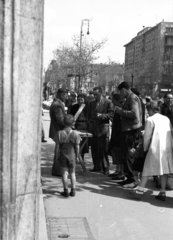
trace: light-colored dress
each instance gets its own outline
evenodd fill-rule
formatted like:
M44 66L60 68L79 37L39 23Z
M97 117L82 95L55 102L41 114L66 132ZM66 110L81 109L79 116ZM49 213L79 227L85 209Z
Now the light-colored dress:
M170 121L167 117L162 115L158 113L157 113L147 119L145 127L144 138L144 151L148 151L145 161L142 175L145 176L161 175L166 174L173 173L173 146L172 133L172 129Z

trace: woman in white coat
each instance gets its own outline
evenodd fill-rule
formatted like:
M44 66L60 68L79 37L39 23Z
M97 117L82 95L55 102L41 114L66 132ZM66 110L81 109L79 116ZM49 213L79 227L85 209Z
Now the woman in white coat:
M166 189L167 178L168 174L173 173L173 150L172 129L170 121L167 117L160 114L159 111L159 105L155 102L150 102L147 106L149 116L147 120L145 125L144 140L144 152L147 152L145 160L143 169L141 182L138 188L134 189L133 194L136 195L140 195L144 193L144 189L146 184L149 177L157 175L160 176L161 182L161 187L160 192L156 199L160 200L165 201L166 197L165 189Z

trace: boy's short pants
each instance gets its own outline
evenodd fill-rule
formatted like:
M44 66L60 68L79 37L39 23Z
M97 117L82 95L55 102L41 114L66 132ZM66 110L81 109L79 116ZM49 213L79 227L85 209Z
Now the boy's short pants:
M74 160L70 159L70 160L67 158L63 156L62 155L59 159L60 163L60 166L63 168L71 169L71 170L75 168L76 164L76 160L72 159Z

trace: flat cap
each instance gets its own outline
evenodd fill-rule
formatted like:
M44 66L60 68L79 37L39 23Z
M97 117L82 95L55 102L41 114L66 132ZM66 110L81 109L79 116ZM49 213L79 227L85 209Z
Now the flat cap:
M57 94L66 93L68 93L68 91L64 88L59 88L57 92Z

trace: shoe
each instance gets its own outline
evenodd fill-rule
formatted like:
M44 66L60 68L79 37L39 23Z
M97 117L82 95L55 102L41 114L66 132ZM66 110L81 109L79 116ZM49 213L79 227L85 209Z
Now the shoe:
M47 142L47 140L43 139L42 138L42 142Z
M101 170L94 169L90 169L90 172L101 172Z
M126 177L124 176L118 177L120 176L116 176L112 178L112 180L116 180L119 181L120 180L125 181L126 179Z
M60 193L62 195L60 196L67 197L69 196L68 190L64 189L64 191Z
M135 189L129 191L129 195L133 198L140 200L142 197L144 193L144 191L139 189L138 187L137 189L133 190Z
M70 196L73 197L77 194L76 193L75 189L71 189Z
M109 175L109 170L105 170L107 171L103 171L104 176L105 175Z
M165 201L166 197L166 196L165 192L161 192L157 195L159 196L154 197L158 200Z
M118 184L123 185L129 184L135 182L135 180L130 178L129 180L128 178L124 181L118 182Z
M108 175L110 177L114 177L118 175L120 173L116 171L115 172Z
M123 188L131 188L132 189L137 187L139 185L135 182L134 182L127 184L123 185Z

